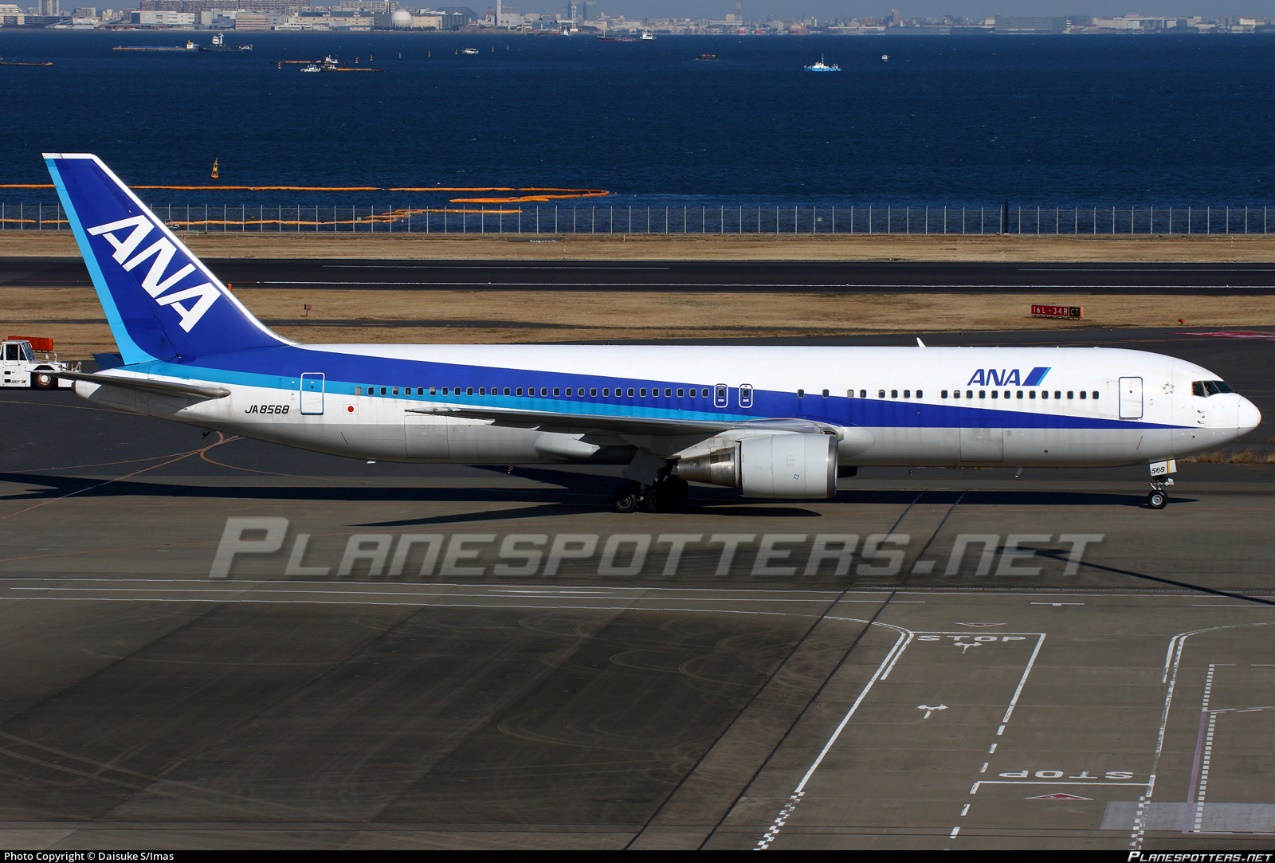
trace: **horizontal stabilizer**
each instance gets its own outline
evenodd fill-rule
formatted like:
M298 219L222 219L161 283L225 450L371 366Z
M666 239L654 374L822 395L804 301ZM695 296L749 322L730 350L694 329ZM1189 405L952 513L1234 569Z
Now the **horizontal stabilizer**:
M206 400L225 398L231 394L231 390L219 386L156 380L93 373L73 372L59 372L58 377L108 386L122 387L157 394Z

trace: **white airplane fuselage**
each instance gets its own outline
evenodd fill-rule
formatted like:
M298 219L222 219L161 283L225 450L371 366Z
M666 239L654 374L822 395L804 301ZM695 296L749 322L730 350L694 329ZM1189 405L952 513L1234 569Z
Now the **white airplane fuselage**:
M1101 348L475 346L307 345L306 373L247 383L201 374L232 389L228 398L191 403L175 397L78 382L76 391L92 400L150 415L324 453L385 461L524 464L575 461L629 462L631 448L652 436L611 431L523 428L422 410L511 405L563 415L608 413L693 418L726 415L744 422L774 418L801 418L848 430L837 447L840 465L970 466L1104 466L1146 463L1198 453L1232 440L1257 423L1256 409L1238 394L1193 395L1193 383L1218 379L1211 372L1186 361L1146 352ZM343 369L344 359L374 357L409 361L395 384L360 383ZM662 456L679 457L722 446L742 433L733 431L671 435L656 448ZM151 380L180 380L169 364L160 364ZM1025 386L1025 375L1038 367L1050 370L1038 384ZM559 385L545 388L536 383L547 372ZM741 403L741 388L752 387L752 404ZM716 397L722 384L727 386L726 404Z

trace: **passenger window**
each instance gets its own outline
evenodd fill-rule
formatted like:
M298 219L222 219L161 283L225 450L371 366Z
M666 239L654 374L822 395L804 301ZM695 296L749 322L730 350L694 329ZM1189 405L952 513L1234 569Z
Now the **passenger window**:
M667 399L672 397L672 388L664 388L664 395Z
M991 398L996 399L1000 396L998 391L992 391L991 394Z
M630 399L634 396L635 392L634 388L630 387L628 388L627 389L627 395Z
M985 399L986 397L986 391L982 390L980 390L977 396L981 399Z
M739 401L740 408L751 408L753 403L753 387L749 384L741 384L738 391Z
M595 388L590 388L589 393L591 398L598 396L597 395L597 389Z
M1019 389L1016 393L1016 398L1020 400L1024 399L1024 391Z
M610 398L610 388L603 388L602 393L604 398ZM618 394L618 389L617 392Z
M502 391L502 395L507 396L511 395L510 394L510 388L508 387L503 387Z
M362 386L356 386L354 390L354 394L357 396L362 395Z
M903 392L903 396L906 400L907 399L911 397L911 391L905 389Z
M1067 391L1067 399L1070 400L1074 400L1074 391Z
M923 391L918 389L916 392L916 396L919 400L919 398L923 398Z
M639 388L639 396L644 399L647 395L647 388Z
M953 390L953 398L956 399L960 399L961 397L961 391L957 390Z
M471 387L466 387L465 390L465 395L468 396L472 396L473 394L473 388Z
M878 394L878 398L882 398L882 399L886 397L886 391L883 389L879 389Z
M486 388L484 387L480 387L479 390L479 395L484 396L486 395Z
M540 397L548 397L548 389L545 387L540 387Z
M966 396L964 396L968 399L972 399L973 397L973 391L971 390L966 390Z
M1054 391L1054 399L1061 399L1062 397L1062 392L1060 391Z
M1049 397L1049 391L1045 390L1042 390L1040 395L1042 399L1046 399L1046 401Z
M1099 398L1099 391L1094 391L1093 390L1092 395L1093 400L1098 400Z
M561 389L558 387L554 387L552 393L555 398L560 397L561 393Z
M1080 391L1079 394L1079 398L1084 401L1087 397L1087 395L1086 391Z
M515 388L515 395L518 396L522 396L523 394L523 389L522 387L519 387Z
M948 390L942 390L941 393L941 399L947 399L948 397Z
M678 388L677 391L677 397L679 398L683 398L684 396L684 388Z
M866 398L867 396L867 391L864 389L860 389L859 393L859 397L862 398Z
M804 398L804 389L800 388L796 391L797 398Z
M896 399L898 398L898 390L891 390L890 397Z

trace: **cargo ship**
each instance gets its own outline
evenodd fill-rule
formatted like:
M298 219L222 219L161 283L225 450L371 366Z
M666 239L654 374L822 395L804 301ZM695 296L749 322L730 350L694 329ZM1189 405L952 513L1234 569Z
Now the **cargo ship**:
M118 51L141 52L195 52L199 50L199 46L193 41L188 40L184 46L128 46L126 45L114 46L112 50Z

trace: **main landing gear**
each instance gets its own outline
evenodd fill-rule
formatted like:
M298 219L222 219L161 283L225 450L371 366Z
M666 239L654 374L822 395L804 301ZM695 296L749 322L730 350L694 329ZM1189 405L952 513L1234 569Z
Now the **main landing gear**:
M657 478L653 484L645 485L635 482L627 482L616 489L612 498L612 506L615 511L621 513L633 512L639 509L649 513L673 511L678 509L685 500L689 491L689 483L677 477L664 475Z

